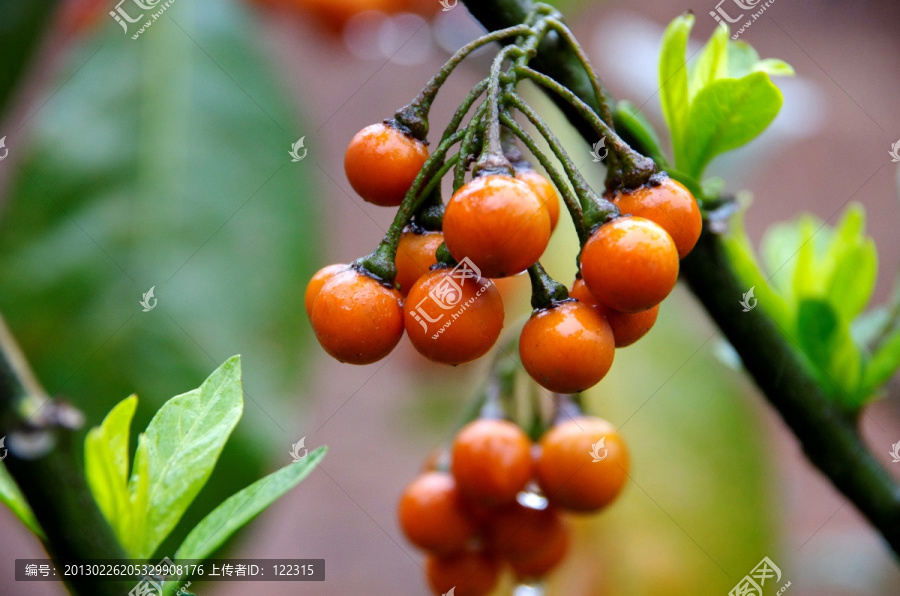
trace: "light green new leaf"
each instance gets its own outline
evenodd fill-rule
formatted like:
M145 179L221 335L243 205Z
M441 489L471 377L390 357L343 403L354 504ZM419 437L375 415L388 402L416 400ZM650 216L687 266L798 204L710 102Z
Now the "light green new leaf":
M834 263L833 271L826 290L829 301L841 317L846 321L851 321L863 311L871 298L877 280L878 258L874 240L867 238L860 243L849 247L841 253Z
M133 395L118 403L108 414L101 425L90 430L85 438L85 474L89 488L101 512L120 538L131 529L131 511L128 488L130 426L137 406L137 396Z
M673 20L667 28L663 38L659 66L660 98L663 115L670 130L676 165L679 161L684 131L686 127L690 101L688 83L688 72L685 57L690 32L694 23L694 15L684 14Z
M137 473L133 475L129 487L136 506L146 498L145 531L132 542L131 554L136 558L149 558L174 527L206 482L228 438L241 416L243 407L240 357L236 356L229 359L219 368L197 389L170 399L154 416L145 433L140 436L134 467Z
M773 58L767 58L769 59L760 60L753 65L752 70L754 72L763 72L773 76L794 76L795 72L792 66L782 60Z
M858 405L856 398L860 384L862 365L862 355L854 343L850 333L849 324L841 320L827 301L816 299L802 299L798 305L797 320L798 335L802 348L808 357L818 369L818 375L826 388L832 390L838 398L854 406ZM839 385L837 391L833 389L835 384Z
M649 121L632 103L626 100L621 100L616 103L613 113L614 122L616 130L630 146L634 140L642 151L657 162L661 167L665 167L667 164L658 135Z
M715 156L743 145L758 136L775 118L782 104L782 94L765 73L754 73L740 79L721 79L712 83L699 92L690 107L690 113L685 134L685 165L678 165L694 178L699 178L707 165Z
M205 559L211 554L239 529L251 521L260 513L304 479L324 457L327 451L327 447L321 447L311 452L303 461L293 463L257 481L225 500L192 530L175 554L176 560L191 559Z
M45 538L44 534L29 505L24 496L4 465L0 463L0 502L6 505L20 520L24 525L36 535L41 538Z
M758 52L748 43L742 40L729 41L728 47L727 76L730 78L741 78L753 72L754 67L760 60Z
M900 331L897 331L884 342L869 359L865 365L862 384L864 396L870 396L882 385L892 378L900 366Z
M691 70L689 88L689 97L692 102L699 91L709 84L727 75L728 67L728 29L718 25Z

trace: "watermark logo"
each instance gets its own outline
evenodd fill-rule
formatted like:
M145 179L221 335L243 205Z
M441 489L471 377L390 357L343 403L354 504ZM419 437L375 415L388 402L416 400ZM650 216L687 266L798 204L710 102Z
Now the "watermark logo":
M155 286L152 286L148 291L142 295L142 300L138 302L143 308L143 312L148 312L154 309L157 304L157 300L154 296L154 292Z
M892 444L892 449L889 453L892 457L892 463L896 463L900 462L900 440L896 443ZM0 439L0 446L2 446L2 439ZM0 461L4 458L0 457Z
M602 136L596 143L592 145L592 149L590 153L592 157L592 161L596 163L600 162L607 157L608 153L608 149L605 145L605 136Z
M743 300L739 301L739 303L743 308L743 312L749 312L755 308L758 302L754 295L755 286L752 286L749 291L743 294Z
M601 439L592 445L592 449L589 453L593 459L592 458L592 463L596 463L602 461L606 458L608 454L608 450L604 448L605 437L602 437ZM600 455L600 450L603 449L602 455Z
M6 158L10 150L6 146L5 142L7 137L5 136L0 139L0 150L3 150L0 153L0 161ZM897 142L900 143L900 141Z
M735 40L755 22L775 0L766 0L763 4L763 0L721 0L716 6L714 10L708 12L722 27L728 27L728 24L735 24L744 19L747 11L751 11L759 6L759 10L755 12L751 12L749 19L743 22L738 30L732 35L731 39Z
M439 0L440 5L443 7L442 10L443 12L449 11L456 7L458 3L458 0ZM451 596L453 594L447 593Z
M467 307L491 285L487 284L477 292L475 296L462 303L463 293L463 288L468 280L473 280L476 284L481 278L480 270L466 257L455 266L448 275L444 276L438 284L430 290L428 295L422 299L410 313L415 320L428 332L428 324L441 323L449 313L449 318L431 338L436 340L441 333L457 319ZM457 312L453 313L442 312L435 316L430 315L425 303L431 301L444 311L448 311L458 308Z
M452 586L450 590L442 595L443 596L454 596L455 590L455 586Z
M729 596L763 596L766 583L768 580L770 586L777 584L781 581L782 573L779 567L768 557L764 557L751 572L747 575L729 592ZM790 580L774 594L779 595L784 593L791 584Z
M0 455L0 461L2 461L7 457L8 453L8 449L5 448L5 441L6 437L4 436L5 437L0 437L0 450L2 450L2 455Z
M892 162L900 162L900 139L894 145L893 143L891 150L889 154L892 158ZM2 147L2 143L5 138L0 140L0 147Z
M305 441L306 437L304 436L296 443L292 444L292 448L289 453L291 456L294 462L298 462L302 461L307 458L308 453L308 449L305 448ZM304 454L300 455L300 452L301 448Z
M164 575L159 574L148 575L129 592L128 596L163 596L163 586L165 583ZM175 564L168 557L164 557L155 567L168 569Z
M121 27L127 35L131 25L140 26L136 33L132 35L132 39L136 39L142 34L173 4L175 0L166 0L163 4L163 0L120 0L113 11L108 12ZM158 8L159 10L150 13L148 20L144 21L147 11L152 11ZM136 16L131 16L138 13L138 11L142 11ZM122 7L124 3L128 8Z
M304 146L305 135L296 141L291 147L291 151L289 151L289 154L292 158L292 162L298 162L304 159L307 154L307 150ZM298 153L302 149L302 154Z

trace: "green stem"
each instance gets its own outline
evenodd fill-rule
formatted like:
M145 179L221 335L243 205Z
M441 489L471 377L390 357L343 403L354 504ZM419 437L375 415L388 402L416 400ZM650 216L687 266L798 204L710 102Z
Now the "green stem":
M580 241L582 245L588 238L588 231L584 225L582 209L579 200L568 185L565 178L559 172L545 152L540 149L528 133L510 116L502 113L501 120L505 127L517 136L537 159L561 194L574 225Z
M545 139L566 172L580 201L583 215L583 224L587 234L596 226L620 215L618 208L610 202L598 196L587 183L555 135L549 127L533 109L516 94L509 94L508 101L517 109L534 125Z
M414 137L423 140L427 137L429 127L428 122L428 115L432 104L443 84L458 65L474 51L490 43L518 36L529 32L530 28L523 24L490 33L467 44L458 50L440 69L411 103L396 112L394 119L397 123L409 130Z
M532 292L531 305L534 310L540 310L552 307L555 304L569 299L568 292L566 286L552 279L547 273L539 261L527 269L532 286Z
M510 55L519 53L523 50L516 46L508 46L499 52L492 63L490 74L490 84L488 90L489 111L486 136L481 155L473 171L476 176L481 172L496 173L505 173L513 177L514 173L512 166L504 155L500 135L500 77L503 63Z
M615 131L594 112L590 106L557 81L550 77L527 67L518 67L517 73L530 79L555 93L570 105L587 121L591 123L597 134L607 139L610 154L617 156L613 163L609 164L609 172L627 188L636 188L646 183L658 170L657 166L653 160L637 152L621 139Z
M51 399L39 384L4 321L0 317L0 436L7 437L7 456L3 463L19 487L45 533L44 546L59 568L66 563L82 559L124 559L126 555L96 504L86 482L78 455L80 451L76 432L82 421L82 414L61 400ZM73 593L84 596L120 596L133 587L138 578L113 582L86 580L68 585Z
M453 190L454 194L464 184L469 165L472 161L479 134L480 129L483 125L484 118L489 106L489 102L486 99L475 112L466 129L460 144L459 158L454 171Z

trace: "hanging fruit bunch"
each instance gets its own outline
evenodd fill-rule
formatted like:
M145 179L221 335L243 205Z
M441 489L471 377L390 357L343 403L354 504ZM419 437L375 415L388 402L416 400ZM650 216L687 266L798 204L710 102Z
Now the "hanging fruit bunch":
M538 3L524 24L487 34L458 50L413 101L385 122L366 127L351 140L344 160L349 183L365 201L398 210L383 241L372 253L349 264L331 265L317 272L306 289L306 308L320 345L342 363L369 364L388 356L405 332L416 350L432 361L456 366L482 357L495 345L504 324L503 302L493 280L529 272L533 311L516 340L522 367L540 385L556 395L577 394L597 384L610 370L616 348L633 344L653 327L660 305L676 284L680 260L690 252L702 231L701 213L692 194L615 134L606 95L577 41L554 8ZM569 536L561 512L593 512L607 505L618 493L628 474L625 445L609 423L562 407L551 424L536 424L528 436L501 408L491 407L458 434L447 463L429 470L407 487L400 504L400 522L411 542L429 551L428 576L438 595L455 586L457 596L489 593L505 560L520 577L539 577L554 567L565 554ZM604 142L607 177L603 194L592 190L545 121L515 90L522 80L533 81L573 107ZM471 52L491 42L503 42L487 76L465 97L431 152L427 144L429 108L447 77ZM598 108L593 109L562 84L528 66L542 40L552 33L571 45L590 79ZM570 290L547 274L539 262L560 215L560 196L580 240L579 273ZM556 164L516 119L522 117L547 141ZM522 143L546 171L549 181L534 170L516 143ZM453 195L445 205L441 195L441 180L452 175ZM606 458L593 462L590 456L605 444Z

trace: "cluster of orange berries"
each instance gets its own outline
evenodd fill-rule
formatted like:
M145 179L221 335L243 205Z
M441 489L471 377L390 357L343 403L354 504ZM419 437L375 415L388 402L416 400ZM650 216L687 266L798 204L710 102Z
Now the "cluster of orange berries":
M536 264L546 248L559 216L560 200L554 185L523 162L518 162L513 174L494 170L478 172L455 192L444 209L441 231L427 231L412 225L405 228L395 248L396 279L379 279L361 264L329 266L317 272L306 289L306 307L320 345L331 355L345 363L368 364L389 355L405 331L415 348L432 361L455 365L475 360L487 353L499 337L504 317L503 301L492 279L516 275ZM595 227L582 249L579 275L570 292L571 299L556 300L536 311L525 325L520 338L520 356L526 370L539 384L552 391L575 394L600 382L611 366L615 348L632 344L651 328L657 317L658 305L675 286L680 262L698 240L702 224L699 208L689 190L662 173L637 189L620 191L609 198L623 214ZM366 127L355 136L345 154L345 171L352 186L365 201L382 206L399 206L430 155L425 144L389 122ZM437 253L442 244L460 265L453 267L438 263Z
M449 471L440 469L442 462L433 462L403 491L398 508L399 524L409 541L428 552L425 571L434 594L443 594L455 587L455 596L482 596L494 590L506 563L521 582L537 579L550 572L566 557L571 535L563 513L594 513L611 503L621 490L628 476L629 459L625 443L608 422L598 418L580 416L554 425L535 446L518 426L508 421L484 418L465 425L455 438L450 453Z

